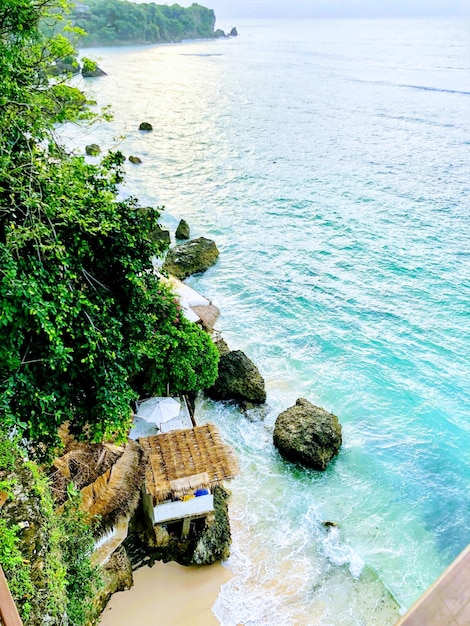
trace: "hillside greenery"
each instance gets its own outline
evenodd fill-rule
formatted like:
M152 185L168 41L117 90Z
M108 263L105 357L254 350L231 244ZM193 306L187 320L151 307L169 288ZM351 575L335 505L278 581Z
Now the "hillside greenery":
M138 4L121 0L87 0L86 9L75 11L75 24L86 31L86 35L80 42L80 46L134 44L151 44L165 42L179 41L183 39L206 38L214 37L215 16L213 11L198 4L192 4L189 8L184 8L175 3L171 6L148 3Z
M85 99L79 91L62 82L47 83L45 64L67 51L67 43L61 35L55 40L43 41L37 26L41 13L60 4L55 0L10 0L0 8L0 23L5 31L0 41L0 299L0 408L3 423L29 439L47 446L56 442L57 427L67 421L73 434L95 441L123 437L130 425L131 403L140 392L162 394L168 387L172 393L201 389L211 384L217 369L216 349L207 335L180 314L178 300L153 272L151 259L164 253L165 245L152 242L152 232L158 227L159 211L142 209L136 199L117 200L118 186L123 180L123 154L109 152L97 166L87 163L84 157L67 153L53 138L56 122L86 116Z
M90 598L97 579L89 559L93 541L86 522L79 514L76 494L62 512L56 511L39 462L46 463L57 450L59 426L67 422L72 435L88 441L125 441L130 424L133 401L141 394L177 393L209 387L216 378L218 353L208 334L182 316L178 299L153 271L152 258L164 255L166 245L154 242L152 235L158 225L160 211L141 208L136 198L120 199L117 191L123 180L123 154L107 153L98 165L68 151L55 139L58 123L92 119L85 95L59 78L48 79L48 68L56 61L75 53L65 36L46 37L40 24L62 21L61 32L69 6L67 0L1 0L0 15L0 496L7 501L0 509L0 558L26 626L47 615L49 625L90 623ZM35 538L35 528L44 528L39 569L33 573L24 533L29 532ZM9 515L25 501L34 502L35 514ZM32 517L39 521L31 527L18 525L22 519L32 524Z

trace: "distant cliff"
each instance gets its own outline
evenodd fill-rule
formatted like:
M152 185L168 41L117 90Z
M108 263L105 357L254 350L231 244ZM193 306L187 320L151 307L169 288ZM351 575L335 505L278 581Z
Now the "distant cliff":
M138 4L122 0L87 0L86 4L80 2L76 5L73 17L75 24L83 29L87 34L80 42L80 46L92 46L146 44L180 41L184 39L211 38L218 36L214 33L215 17L214 11L197 4L192 4L188 9L175 4L171 6L153 4Z

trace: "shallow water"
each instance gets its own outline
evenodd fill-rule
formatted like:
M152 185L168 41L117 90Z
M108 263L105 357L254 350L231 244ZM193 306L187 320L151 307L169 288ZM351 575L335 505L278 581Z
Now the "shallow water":
M408 607L470 540L469 401L470 397L469 336L470 252L468 213L470 157L470 59L466 21L322 21L240 23L241 37L227 41L195 42L156 47L94 50L109 77L87 82L100 104L111 103L116 119L91 130L68 129L69 139L79 149L92 141L142 157L141 166L129 165L126 192L140 197L144 205L166 205L162 220L173 232L182 216L191 224L192 235L214 238L221 253L217 266L188 282L222 308L218 327L233 349L242 349L255 361L267 382L267 410L242 414L232 407L200 399L199 418L216 422L239 455L242 473L232 484L233 553L227 565L236 576L224 586L214 609L222 624L392 625L403 608ZM302 470L282 461L271 444L275 416L303 396L337 414L343 426L343 450L324 474ZM143 119L155 125L152 134L136 130ZM323 520L338 521L338 528L326 532Z

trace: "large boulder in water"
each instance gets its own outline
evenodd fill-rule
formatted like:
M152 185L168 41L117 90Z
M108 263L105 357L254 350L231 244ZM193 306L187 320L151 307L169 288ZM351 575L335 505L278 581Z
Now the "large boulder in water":
M342 430L337 417L323 409L314 405L304 398L299 398L294 406L289 408L281 413L276 420L274 431L274 444L284 458L293 462L298 462L304 465L321 471L325 470L331 459L337 455L342 443Z
M231 400L246 401L257 404L266 402L266 393L264 380L255 364L241 351L224 351L221 354L218 369L218 377L212 387L206 391L211 398L218 400Z
M201 237L176 246L169 250L163 265L163 269L181 280L193 274L203 272L213 265L218 260L219 252L214 241Z

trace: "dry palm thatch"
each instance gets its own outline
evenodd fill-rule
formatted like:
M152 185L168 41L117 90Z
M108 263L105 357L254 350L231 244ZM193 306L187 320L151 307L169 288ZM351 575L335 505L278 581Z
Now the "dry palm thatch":
M139 441L149 460L149 464L146 475L146 488L156 503L170 499L180 492L184 492L189 483L177 483L171 482L190 478L197 488L203 486L216 486L234 477L238 472L238 466L233 452L230 447L223 443L222 439L216 427L211 423L191 429L180 430L141 439ZM200 476L207 473L207 478ZM171 486L176 487L174 492Z
M124 452L124 448L106 444L96 444L81 442L69 439L65 454L58 458L54 459L53 469L49 476L53 495L59 505L64 503L67 498L67 487L71 482L78 491L93 482L112 467Z
M130 517L137 507L140 496L140 489L144 481L146 466L144 454L139 445L132 440L128 440L123 453L110 469L109 469L96 480L81 490L82 496L81 508L97 521L95 534L99 536L103 534L117 523L118 519L124 516Z
M186 495L191 494L198 489L210 489L210 479L208 473L206 472L183 478L169 481L170 489L174 497L180 499Z

